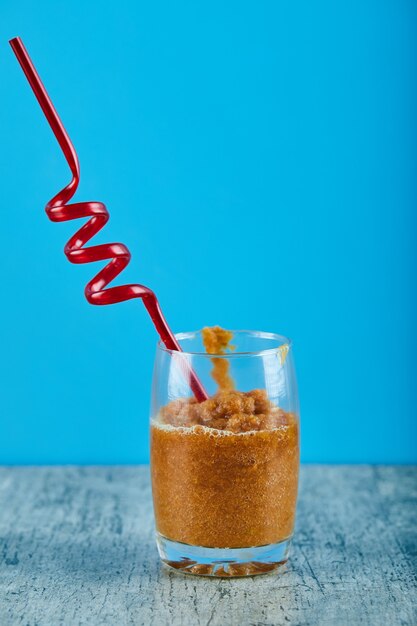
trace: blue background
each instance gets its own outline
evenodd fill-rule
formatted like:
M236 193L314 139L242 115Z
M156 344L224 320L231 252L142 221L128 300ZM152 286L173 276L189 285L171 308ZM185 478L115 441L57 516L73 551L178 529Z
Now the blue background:
M416 109L416 4L410 1L292 2L116 2L2 1L0 26L1 194L0 463L128 463L148 460L148 406L156 334L140 300L109 307L90 307L82 290L99 266L70 266L61 250L77 223L52 224L42 210L46 202L70 179L65 162L6 40L21 35L78 150L83 174L77 200L103 200L112 218L96 241L124 241L134 254L122 282L140 282L153 287L175 332L218 323L226 327L276 331L294 338L302 410L304 462L417 462L416 383Z

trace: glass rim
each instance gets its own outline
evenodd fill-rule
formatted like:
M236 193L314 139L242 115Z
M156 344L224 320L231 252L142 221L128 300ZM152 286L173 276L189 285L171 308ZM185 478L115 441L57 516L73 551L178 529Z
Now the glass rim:
M285 345L290 351L293 343L291 339L283 335L266 331L246 330L231 330L234 336L240 334L246 334L257 338L275 340L279 341L280 345L276 347L252 351L235 351L224 354L210 354L204 351L192 351L182 350L181 354L185 355L212 358L235 358L253 356L261 356L269 354L274 354L280 351ZM201 334L202 330L176 333L173 334L178 341L191 338L197 335ZM178 354L179 351L167 348L160 338L157 343L157 348L162 351L172 354Z

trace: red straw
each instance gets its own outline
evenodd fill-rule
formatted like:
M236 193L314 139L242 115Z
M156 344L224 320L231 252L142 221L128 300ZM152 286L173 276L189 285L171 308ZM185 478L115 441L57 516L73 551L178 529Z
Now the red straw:
M63 152L72 173L72 181L47 203L45 210L51 221L60 222L81 218L90 218L71 238L63 249L69 261L73 263L88 263L106 260L111 260L87 285L85 289L86 298L91 304L100 305L112 304L135 298L141 298L165 346L170 350L182 351L162 312L157 297L151 289L139 284L131 284L104 289L114 278L118 276L129 263L131 256L127 247L121 243L104 244L84 248L85 244L101 230L109 219L109 214L104 204L100 202L87 202L67 204L76 192L79 182L80 175L78 158L72 143L25 48L19 36L9 42L54 133ZM190 387L198 401L204 401L208 396L199 379L189 365L185 363L188 373Z

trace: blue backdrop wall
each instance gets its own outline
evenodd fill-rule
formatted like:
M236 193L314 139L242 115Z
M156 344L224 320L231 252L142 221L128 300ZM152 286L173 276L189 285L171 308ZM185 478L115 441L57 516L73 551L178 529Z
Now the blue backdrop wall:
M61 251L75 224L50 224L42 208L69 179L67 167L6 40L20 34L31 53L79 152L83 179L76 199L105 201L112 216L98 241L126 241L134 257L122 279L153 286L175 331L188 330L218 323L226 327L274 330L293 337L299 380L303 429L303 460L317 462L417 462L416 385L416 115L416 4L410 1L294 2L120 2L2 1L0 10L1 210L1 258L0 463L126 463L148 461L148 404L156 334L140 301L109 307L92 307L85 301L82 289L97 267L70 265Z

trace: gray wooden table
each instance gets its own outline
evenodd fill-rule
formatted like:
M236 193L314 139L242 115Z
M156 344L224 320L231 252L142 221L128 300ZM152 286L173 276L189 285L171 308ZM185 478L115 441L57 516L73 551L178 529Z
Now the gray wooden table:
M303 466L296 537L291 558L285 573L244 579L213 579L193 577L170 571L159 563L154 541L148 467L88 467L0 468L0 625L49 626L64 624L184 626L248 625L261 626L284 624L303 625L417 625L416 569L417 467L350 466Z

